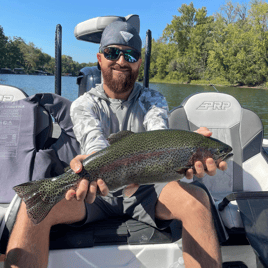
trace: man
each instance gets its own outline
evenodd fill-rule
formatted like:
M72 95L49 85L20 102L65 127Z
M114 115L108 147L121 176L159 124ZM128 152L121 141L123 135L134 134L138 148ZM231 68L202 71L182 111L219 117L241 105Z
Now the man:
M75 223L81 225L110 216L127 214L137 219L158 228L166 228L172 219L182 220L183 226L183 254L186 267L221 267L221 259L219 247L211 213L209 199L203 190L187 183L177 182L164 183L146 186L130 185L111 193L101 178L96 182L89 184L87 180L82 180L77 190L69 190L66 194L66 198L57 204L39 225L34 226L27 216L24 202L22 204L8 245L6 267L46 267L48 259L49 233L51 226L60 223ZM80 143L82 154L73 159L70 164L72 169L78 173L83 168L81 163L87 156L108 146L106 139L110 134L126 129L136 132L168 128L168 110L166 101L160 93L143 87L135 83L141 63L140 55L141 49L141 40L135 29L128 22L116 21L107 26L102 35L100 51L97 55L99 65L103 75L103 84L91 90L76 100L71 107L71 114L77 139ZM215 175L217 167L212 159L207 159L206 163L208 175ZM196 176L203 177L205 172L202 163L195 162ZM198 132L208 137L212 134L205 128L200 128ZM187 171L186 176L190 180L193 176L193 169ZM225 162L221 162L219 168L224 170L228 167ZM97 188L99 188L101 195L96 197Z

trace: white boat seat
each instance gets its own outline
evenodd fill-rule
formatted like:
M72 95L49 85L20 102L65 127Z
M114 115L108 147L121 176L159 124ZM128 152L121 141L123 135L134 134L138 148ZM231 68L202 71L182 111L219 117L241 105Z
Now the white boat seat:
M0 85L0 101L3 102L15 101L23 99L29 96L23 91L23 90L13 86L7 85Z
M214 177L206 175L202 180L218 204L224 197L233 192L248 191L268 191L268 170L267 159L262 149L263 131L263 127L260 118L253 112L247 109L243 108L235 98L227 94L214 92L206 92L192 95L183 101L181 105L170 112L169 125L170 128L190 130L194 131L200 127L204 126L208 128L213 132L212 137L216 138L226 143L232 147L234 155L228 162L228 169L222 173L219 169ZM237 205L234 200L220 213L226 227L230 228L243 228L242 220L239 214Z

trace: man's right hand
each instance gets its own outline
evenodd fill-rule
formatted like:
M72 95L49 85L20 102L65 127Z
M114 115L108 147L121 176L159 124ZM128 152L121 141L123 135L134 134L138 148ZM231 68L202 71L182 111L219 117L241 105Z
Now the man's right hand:
M73 189L68 190L65 196L66 199L69 200L76 197L77 200L86 200L84 201L90 204L93 203L96 197L97 190L98 186L101 193L101 195L105 196L108 194L109 190L107 186L102 179L98 179L96 183L96 181L91 182L89 186L89 181L85 179L82 179L77 188L76 191ZM71 160L70 165L71 169L76 173L77 173L81 172L83 167L82 164L83 160L87 158L90 155L78 155L73 159Z

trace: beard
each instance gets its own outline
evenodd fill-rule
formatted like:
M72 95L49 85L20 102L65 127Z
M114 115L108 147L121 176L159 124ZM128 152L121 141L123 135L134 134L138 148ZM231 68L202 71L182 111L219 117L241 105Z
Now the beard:
M101 69L103 77L104 82L112 92L119 94L120 93L124 93L129 91L132 90L137 79L139 73L139 69L138 69L134 71L130 68L128 67L121 67L116 64L115 64L105 69L103 68ZM113 67L115 66L117 70L121 68L127 69L129 71L122 73L118 74L116 79L113 76Z

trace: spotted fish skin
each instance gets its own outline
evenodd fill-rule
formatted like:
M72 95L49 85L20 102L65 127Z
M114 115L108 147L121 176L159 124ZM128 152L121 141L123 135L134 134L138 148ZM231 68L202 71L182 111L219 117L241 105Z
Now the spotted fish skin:
M71 188L75 189L82 178L87 178L90 182L95 181L99 178L103 179L110 190L113 190L132 183L147 184L177 180L183 177L187 169L192 168L197 160L201 161L205 167L205 160L210 157L214 159L217 163L225 159L232 150L231 147L217 140L192 132L180 130L158 130L146 132L138 133L133 133L129 131L124 131L114 135L110 139L110 146L86 158L83 162L83 171L78 174L74 173L70 168L63 174L57 177L24 183L13 188L26 204L27 212L30 219L36 224L42 221L46 216L54 205L65 197L65 193Z

